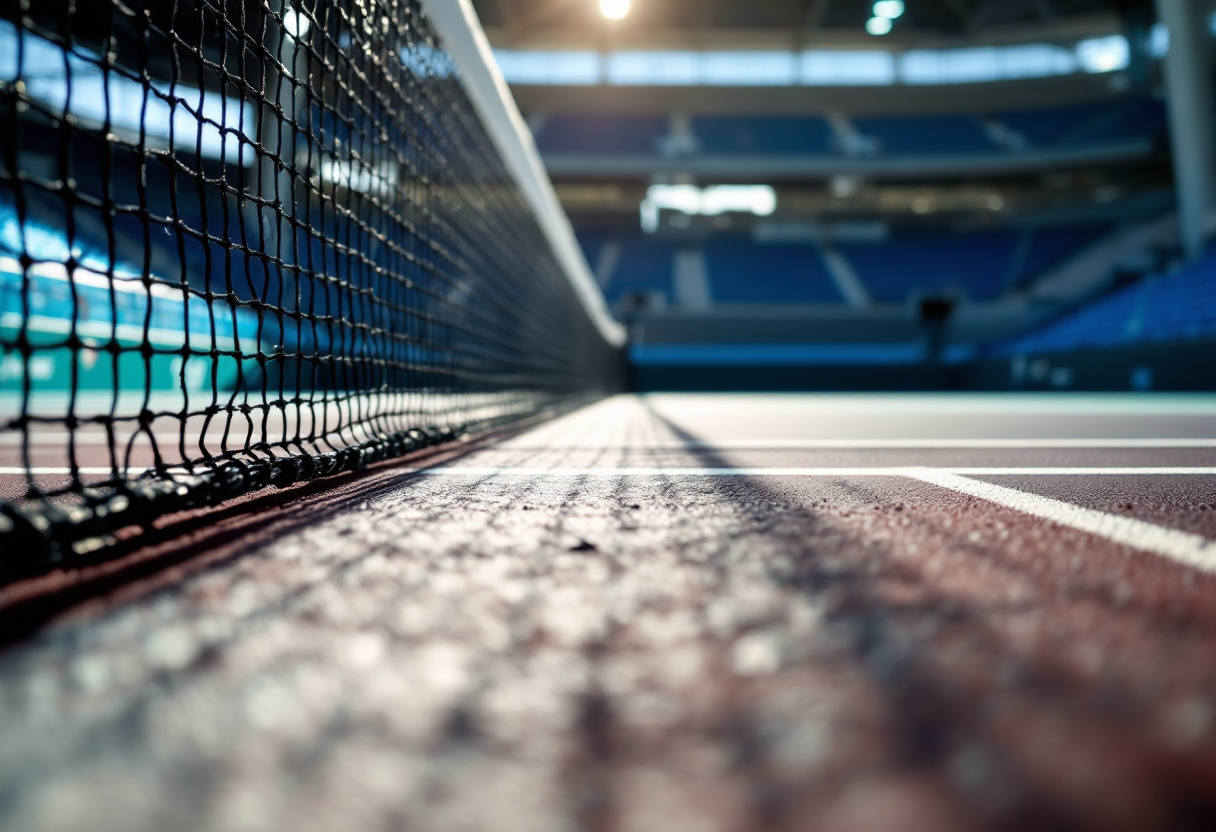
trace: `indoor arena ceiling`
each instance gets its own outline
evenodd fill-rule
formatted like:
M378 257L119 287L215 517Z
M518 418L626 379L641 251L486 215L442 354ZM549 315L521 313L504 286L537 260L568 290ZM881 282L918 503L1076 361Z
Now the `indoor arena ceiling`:
M782 32L834 38L864 33L866 21L872 16L873 0L634 0L627 18L610 24L601 17L598 0L473 0L484 24L496 40L548 40L558 33L589 34L611 27L614 35L626 40L659 32ZM906 10L890 34L895 39L983 37L988 32L1032 27L1067 28L1073 25L1100 22L1108 26L1123 15L1152 15L1152 0L906 0Z

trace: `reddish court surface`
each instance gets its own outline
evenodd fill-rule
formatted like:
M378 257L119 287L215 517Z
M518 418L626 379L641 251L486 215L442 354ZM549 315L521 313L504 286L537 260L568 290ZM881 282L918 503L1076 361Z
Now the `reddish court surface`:
M1137 397L652 396L609 400L424 470L383 467L319 495L287 490L274 510L230 515L184 540L174 567L95 599L0 653L0 829L7 830L822 830L1207 830L1216 828L1216 574L1216 415L1213 399Z

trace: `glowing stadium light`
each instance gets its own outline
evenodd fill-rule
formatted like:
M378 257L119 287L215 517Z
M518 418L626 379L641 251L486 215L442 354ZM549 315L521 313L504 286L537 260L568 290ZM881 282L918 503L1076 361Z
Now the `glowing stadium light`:
M879 0L873 4L873 16L877 18L885 18L889 20L894 20L902 16L905 10L905 3L901 0Z
M606 18L612 20L620 20L627 16L631 7L631 0L601 0L599 5L602 15Z
M870 34L876 36L882 36L888 34L892 29L893 24L890 18L874 16L866 22L866 31Z
M1116 71L1126 69L1130 62L1130 48L1127 38L1121 34L1080 41L1076 47L1076 55L1084 71L1092 74Z
M311 21L302 13L293 9L290 9L284 12L283 21L284 29L293 37L299 39L306 37L311 27Z

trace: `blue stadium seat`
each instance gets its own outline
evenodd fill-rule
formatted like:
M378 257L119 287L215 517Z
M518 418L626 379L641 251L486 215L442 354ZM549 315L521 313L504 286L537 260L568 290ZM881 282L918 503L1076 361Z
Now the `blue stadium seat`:
M583 231L576 231L576 237L584 253L586 260L593 269L598 261L603 251L604 247L608 242L608 238L595 234Z
M1152 136L1165 126L1165 104L1152 98L1137 97L1107 103L1005 112L995 115L1001 122L1026 138L1032 145L1043 147L1063 145L1096 144Z
M663 116L636 116L589 114L566 114L552 116L544 122L536 137L538 148L543 152L576 153L656 154L659 141L668 131L668 119Z
M673 259L676 248L671 244L647 237L633 237L623 241L619 261L605 292L608 302L615 302L633 294L646 294L661 293L669 302L671 299Z
M996 345L991 352L1003 356L1068 351L1084 348L1105 347L1138 343L1186 340L1203 337L1216 337L1216 252L1202 260L1171 274L1147 279L1119 290L1024 335Z
M819 252L812 244L757 245L745 237L724 238L712 239L704 248L715 303L838 303L843 300L825 268Z
M1003 230L968 233L904 233L882 243L842 243L837 247L852 264L875 298L880 302L903 303L916 291L960 291L973 300L991 300L1004 290L1018 242L1016 232Z
M1167 117L1164 102L1149 98L1123 100L1111 105L1105 113L1091 120L1066 137L1065 144L1093 144L1140 138L1150 138L1159 131L1165 129Z
M1017 267L1011 281L1012 285L1022 285L1069 258L1110 231L1110 224L1088 224L1071 227L1038 229L1028 232L1030 238L1021 263Z
M854 125L862 135L878 139L881 143L881 152L888 155L915 154L988 153L998 150L977 119L968 115L943 115L939 116L893 117L867 117L854 119Z
M832 131L826 120L816 117L788 116L700 116L693 119L693 130L702 152L712 154L776 153L784 154L827 154L832 152Z

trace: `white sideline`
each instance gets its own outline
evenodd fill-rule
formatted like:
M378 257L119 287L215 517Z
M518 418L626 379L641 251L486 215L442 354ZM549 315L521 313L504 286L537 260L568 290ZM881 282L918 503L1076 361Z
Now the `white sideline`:
M431 477L515 477L532 478L559 477L606 478L635 477L891 477L912 479L985 500L1124 545L1147 551L1204 571L1216 573L1216 543L1194 534L1170 529L1139 520L1076 506L1062 501L969 478L965 476L1091 476L1100 475L1143 476L1216 475L1216 467L1007 468L846 467L796 468L684 468L644 467L622 468L441 466L430 468L402 468L394 473ZM0 476L36 476L71 475L69 467L0 467ZM78 468L79 475L111 475L111 468ZM141 473L130 468L128 475Z
M949 474L977 476L1085 476L1102 475L1135 476L1216 475L1216 467L960 467L934 468L910 467L573 467L449 466L401 469L401 473L437 477L441 476L582 477L906 477L919 478L918 473L924 471L938 471Z
M548 468L481 468L442 467L415 471L426 476L487 476L510 475L532 477L555 476L616 477L625 476L845 476L906 477L979 498L1131 547L1150 552L1203 571L1216 573L1216 543L1198 535L1171 529L1138 520L1084 508L1051 498L967 478L962 473L978 476L1032 475L1036 476L1111 475L1216 475L1216 468L982 468L960 469L921 468L775 468L771 469L725 468Z
M1078 439L1058 438L1028 439L941 438L937 439L796 439L659 441L652 443L618 443L612 444L556 442L544 445L513 444L512 440L481 450L485 452L599 451L614 450L639 452L697 450L742 451L759 450L947 450L955 449L996 450L1073 449L1081 450L1164 449L1216 449L1216 438L1142 438ZM30 444L65 445L68 432L38 431L29 433ZM108 445L109 437L100 430L76 431L73 439L77 445ZM176 445L182 437L177 433L165 432L151 435L158 443ZM11 446L24 444L24 436L19 433L0 434L0 445ZM196 432L185 434L186 444L196 444L203 436ZM206 437L206 441L219 441L223 431L217 428ZM121 445L130 435L116 435L115 442Z
M431 468L399 468L394 473L435 477L485 477L500 476L534 478L543 477L584 477L601 478L624 477L908 477L923 480L923 471L960 476L1170 476L1189 475L1216 476L1216 467L922 467L918 466L884 467L575 467L440 466ZM68 467L0 467L0 475L66 475L72 473ZM102 475L112 473L109 467L81 467L78 472L85 475Z
M1201 536L1160 526L1132 518L1096 511L1039 495L971 479L940 470L923 469L918 473L908 473L910 477L960 493L975 497L1062 525L1083 531L1114 542L1157 554L1185 565L1209 572L1216 572L1216 541L1210 541Z
M513 444L510 439L495 447L484 449L493 452L566 450L575 451L627 450L641 452L675 450L876 450L1025 449L1216 449L1216 438L1113 438L1109 439L1055 438L910 438L908 439L743 439L666 441L626 444L566 443L559 441L544 445Z

